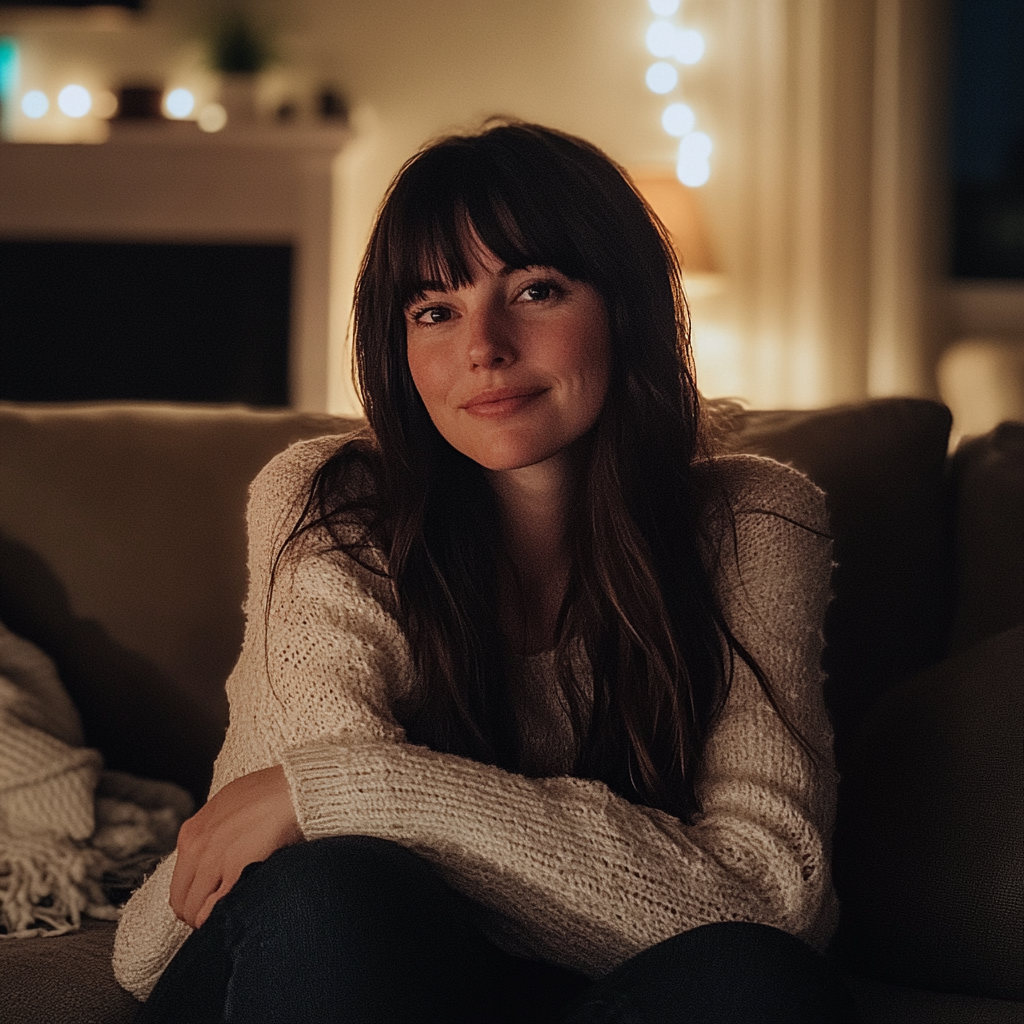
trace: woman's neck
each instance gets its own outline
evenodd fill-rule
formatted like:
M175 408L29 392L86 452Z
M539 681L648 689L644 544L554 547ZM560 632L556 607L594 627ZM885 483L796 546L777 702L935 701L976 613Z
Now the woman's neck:
M570 470L565 461L557 456L539 464L509 471L487 473L498 500L504 546L515 571L515 579L500 581L499 592L503 604L502 619L512 640L518 640L527 654L551 648L555 640L555 627L569 577L570 558L567 541L567 513L572 482Z

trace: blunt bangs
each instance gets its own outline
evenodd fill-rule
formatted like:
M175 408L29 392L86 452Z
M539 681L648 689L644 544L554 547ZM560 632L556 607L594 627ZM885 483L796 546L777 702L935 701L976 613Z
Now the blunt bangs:
M608 228L622 219L622 203L642 205L623 177L611 182L604 156L594 169L580 166L580 148L553 137L536 134L525 126L513 126L515 140L507 140L501 130L469 138L455 137L420 153L405 167L387 201L384 230L394 300L404 308L427 288L455 289L471 283L471 257L480 245L512 269L549 265L572 279L589 283L607 296L621 272L621 249L634 248L625 237L617 252L608 253ZM600 266L610 258L615 266Z

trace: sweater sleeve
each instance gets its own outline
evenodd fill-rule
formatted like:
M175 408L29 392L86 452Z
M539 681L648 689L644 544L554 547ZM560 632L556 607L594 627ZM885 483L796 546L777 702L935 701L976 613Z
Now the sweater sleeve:
M820 944L827 938L832 897L828 851L834 804L829 728L822 704L821 623L828 598L831 563L822 495L803 476L769 461L740 457L724 469L725 482L739 492L735 531L720 553L722 599L734 630L768 675L791 720L825 757L816 767L773 710L747 666L737 661L731 693L711 738L698 788L704 813L689 826L662 812L627 802L599 782L569 777L536 779L404 742L387 710L388 671L408 672L408 653L394 627L338 562L333 587L326 586L327 560L305 565L294 579L298 601L274 617L290 652L271 668L282 673L282 686L307 698L288 707L288 715L306 716L323 702L357 705L335 732L301 739L293 726L280 750L302 831L310 839L344 833L367 834L398 842L430 860L446 880L484 908L484 924L504 948L600 976L636 953L674 934L712 921L737 920L771 924ZM303 636L304 663L292 639L298 631L320 629L318 655L310 655L311 632Z

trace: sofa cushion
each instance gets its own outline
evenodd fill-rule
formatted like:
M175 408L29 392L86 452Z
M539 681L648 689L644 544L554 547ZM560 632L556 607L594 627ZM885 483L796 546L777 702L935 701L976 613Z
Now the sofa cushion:
M951 464L956 500L956 537L958 592L955 617L952 628L951 650L959 650L1024 620L1024 435L1024 422L1004 422L986 435L965 440L958 448Z
M1024 1003L1008 1000L1000 1000L953 993L937 992L887 983L860 976L846 974L843 979L856 1004L863 1024L1024 1024Z
M80 931L59 936L33 939L0 940L0 997L4 1024L126 1024L134 1019L140 1004L116 983L111 964L115 923L86 919Z
M0 620L51 655L82 718L88 745L100 748L109 767L180 783L203 801L227 720L223 684L237 657L244 629L241 608L246 589L244 516L249 482L270 458L296 439L351 430L357 423L326 416L229 408L148 405L40 406L0 403Z
M851 967L887 980L929 989L1004 999L1024 999L1024 761L1024 624L964 650L893 689L869 712L849 748L836 842L835 877L844 908L836 949Z
M945 467L951 417L946 407L932 401L900 398L814 411L745 411L736 415L727 443L730 449L770 456L799 468L825 491L835 543L834 599L826 616L824 665L829 674L826 697L836 730L837 757L842 764L845 743L868 708L893 684L944 656L954 596L951 538L948 524Z

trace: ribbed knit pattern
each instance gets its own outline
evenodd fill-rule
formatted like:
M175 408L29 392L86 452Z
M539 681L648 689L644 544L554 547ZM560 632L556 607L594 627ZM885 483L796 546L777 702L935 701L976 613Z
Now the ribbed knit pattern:
M407 642L396 621L389 585L328 546L325 535L314 531L289 548L279 566L269 621L264 616L272 561L301 507L313 471L339 446L338 437L297 444L268 464L253 484L249 509L250 573L246 636L240 659L227 684L232 720L215 769L212 793L240 775L279 763L285 767L301 829L307 839L340 834L365 834L399 842L430 860L450 883L479 904L482 927L506 950L552 961L597 978L651 944L703 923L734 920L769 923L823 946L834 927L836 906L828 870L835 795L830 729L822 701L821 626L829 595L831 561L823 496L805 477L770 460L738 455L714 463L733 499L737 535L726 529L716 559L720 595L732 628L766 671L791 719L823 757L817 768L773 711L749 669L738 661L730 696L710 739L698 788L704 811L692 826L616 796L602 783L567 776L572 746L551 700L533 693L527 713L543 716L544 726L530 732L529 763L544 765L552 777L530 778L407 743L391 709L417 685ZM123 916L115 943L114 970L121 984L143 999L189 932L167 905L173 854L132 898ZM523 668L530 690L555 687L551 657L539 656Z

